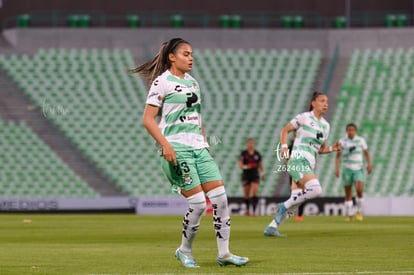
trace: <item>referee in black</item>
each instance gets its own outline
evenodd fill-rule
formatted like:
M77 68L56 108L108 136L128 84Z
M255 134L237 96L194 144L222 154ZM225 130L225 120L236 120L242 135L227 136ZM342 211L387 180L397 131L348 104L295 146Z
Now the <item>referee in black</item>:
M255 142L253 138L248 138L246 144L246 149L241 152L238 163L243 172L241 177L244 194L244 201L246 205L246 214L247 216L251 215L254 216L256 212L256 208L258 203L258 196L257 196L259 187L260 179L265 180L265 175L262 163L262 159L261 155L255 148Z

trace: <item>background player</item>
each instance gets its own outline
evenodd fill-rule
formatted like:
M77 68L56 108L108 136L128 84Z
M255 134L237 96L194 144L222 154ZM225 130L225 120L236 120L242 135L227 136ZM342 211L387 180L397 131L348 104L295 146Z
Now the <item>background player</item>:
M364 138L357 135L357 125L351 123L346 126L346 136L340 140L342 151L337 153L335 163L336 170L335 173L337 177L340 177L340 161L342 158L342 181L345 191L345 214L347 217L346 221L351 221L353 216L353 203L352 186L355 185L356 193L356 211L355 216L356 220L361 221L363 220L362 210L363 208L363 183L365 178L364 171L364 154L367 164L366 169L369 175L372 171L370 155L369 154L367 144Z
M326 146L326 140L328 139L330 127L328 122L323 118L323 114L328 110L328 97L324 94L315 91L312 97L310 111L299 114L286 125L282 130L280 134L280 141L282 145L282 156L290 156L287 169L295 182L301 190L294 192L292 190L290 198L284 202L279 204L274 220L265 230L265 236L280 236L277 227L271 226L275 224L278 226L286 220L289 216L290 211L305 201L319 196L322 191L319 181L314 171L316 162L316 158L318 154L325 154L340 150L341 146L338 141L332 146ZM287 144L288 133L296 130L296 135L291 156Z
M264 169L262 163L262 159L261 155L255 148L255 142L253 138L249 138L246 143L246 149L241 152L238 163L240 168L243 170L242 175L242 184L244 195L244 201L246 205L246 215L255 215L258 202L258 198L257 196L259 187L260 179L265 180L265 176ZM250 204L252 207L252 212L250 212Z

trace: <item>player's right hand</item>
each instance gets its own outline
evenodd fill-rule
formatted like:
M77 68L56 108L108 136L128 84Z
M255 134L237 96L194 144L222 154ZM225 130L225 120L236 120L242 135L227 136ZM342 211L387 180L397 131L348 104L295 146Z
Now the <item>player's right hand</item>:
M169 162L173 162L175 166L176 164L177 166L176 153L175 151L169 143L162 146L162 154L165 160L167 160Z
M338 179L340 176L340 170L338 169L336 169L335 174Z

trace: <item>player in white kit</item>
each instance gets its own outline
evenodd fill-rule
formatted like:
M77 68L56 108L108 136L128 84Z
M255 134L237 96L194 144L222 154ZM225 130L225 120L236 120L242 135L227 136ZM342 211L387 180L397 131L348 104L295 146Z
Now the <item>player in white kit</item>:
M352 188L355 184L356 194L356 208L355 216L356 220L361 221L363 220L362 210L363 206L363 183L365 179L364 166L364 155L367 163L366 169L368 174L372 172L371 162L367 144L364 138L357 135L357 125L351 123L346 126L346 131L347 135L340 140L342 151L337 153L335 163L336 169L335 173L337 177L341 177L340 162L342 159L342 181L345 191L345 215L347 216L346 220L351 221L354 215L353 206L353 201Z
M265 230L264 235L271 236L280 237L281 235L278 230L278 226L280 226L301 203L308 199L312 199L319 196L322 191L319 181L314 171L316 162L317 155L329 153L341 150L341 145L337 141L332 147L326 144L329 134L330 126L328 122L323 118L323 114L328 110L328 97L324 94L319 92L315 92L312 97L310 111L299 114L288 123L282 130L280 134L280 141L282 145L282 156L289 156L289 160L286 169L294 181L300 189L293 190L289 199L278 205L277 212L272 221ZM296 135L291 153L289 151L287 143L288 135L290 131L296 131Z

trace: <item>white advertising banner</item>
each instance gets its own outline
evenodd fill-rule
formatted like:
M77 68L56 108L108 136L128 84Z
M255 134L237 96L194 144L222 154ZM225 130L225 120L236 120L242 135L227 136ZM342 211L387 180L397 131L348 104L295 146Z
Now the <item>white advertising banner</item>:
M180 215L185 213L188 207L188 202L182 197L155 198L142 197L141 199L140 197L136 206L136 214L153 215Z
M129 209L134 208L137 203L137 198L127 197L107 197L103 198L47 198L43 199L19 198L0 198L0 212L41 211L77 211L106 210Z
M181 197L103 197L99 198L58 198L34 199L12 198L0 198L0 212L32 212L87 211L126 211L144 215L183 215L188 207L187 201ZM414 216L414 197L364 197L364 215L369 216ZM344 215L344 200L340 197L333 197L331 198L320 198L311 200L306 202L304 208L304 215ZM264 216L273 215L275 207L282 199L280 198L260 198L259 201L256 214ZM239 215L243 215L246 211L243 198L229 198L229 207L232 214Z

